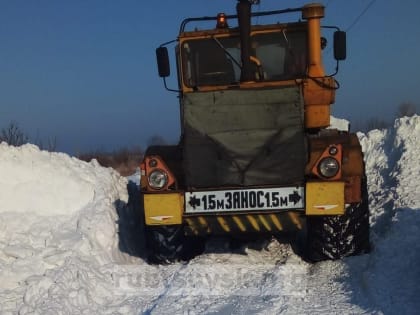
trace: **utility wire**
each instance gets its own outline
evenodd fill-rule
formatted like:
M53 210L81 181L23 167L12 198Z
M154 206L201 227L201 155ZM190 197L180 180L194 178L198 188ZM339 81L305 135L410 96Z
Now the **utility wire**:
M361 18L368 10L376 1L377 0L373 0L368 3L368 4L364 9L355 19L346 30L346 32L349 32L358 22Z
M376 1L377 0L371 0L358 16L355 19L351 24L347 27L346 32L349 32L359 21L362 17ZM324 53L327 54L331 53L332 49L332 47L328 47L330 48ZM326 4L326 6L328 6L332 0L329 0Z

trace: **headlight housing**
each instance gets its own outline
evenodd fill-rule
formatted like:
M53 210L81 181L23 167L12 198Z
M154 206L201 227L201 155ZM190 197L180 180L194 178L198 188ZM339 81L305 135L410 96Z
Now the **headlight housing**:
M161 189L165 187L168 183L168 174L164 171L160 169L156 169L152 171L148 177L149 185L154 189Z
M327 178L330 178L336 176L339 171L340 166L339 165L338 161L334 158L330 157L326 157L321 160L318 166L318 172L323 176Z

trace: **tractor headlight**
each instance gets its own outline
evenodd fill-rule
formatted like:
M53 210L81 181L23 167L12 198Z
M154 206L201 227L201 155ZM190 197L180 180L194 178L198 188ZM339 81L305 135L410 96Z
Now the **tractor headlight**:
M328 178L334 177L338 173L339 169L339 165L338 161L334 158L330 157L325 157L327 158L322 159L319 164L318 166L318 170L321 175Z
M153 189L161 189L167 185L168 181L168 177L167 173L162 170L158 169L157 169L153 171L152 171L149 176L148 178L149 184Z

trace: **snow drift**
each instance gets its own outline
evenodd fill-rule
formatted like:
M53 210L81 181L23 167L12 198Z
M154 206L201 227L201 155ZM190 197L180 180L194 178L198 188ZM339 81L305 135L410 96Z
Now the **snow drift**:
M0 313L14 312L29 313L39 308L38 303L44 303L46 296L52 302L48 307L50 313L60 314L63 310L60 302L54 305L54 296L62 300L64 292L67 301L90 301L88 290L96 281L90 281L87 275L98 273L97 267L107 263L120 263L129 260L118 250L117 208L127 202L126 180L110 169L101 168L96 161L87 163L60 153L50 153L39 150L36 146L28 145L16 148L2 143L0 147L0 269Z
M417 313L420 306L418 295L420 272L420 148L420 116L397 119L393 127L386 130L373 130L366 135L360 134L359 136L365 155L369 189L372 236L374 249L372 254L367 256L365 261L352 259L350 266L362 281L360 285L362 296L358 297L367 310L380 310L386 313L413 314Z
M225 248L224 240L214 239L209 242L205 253L189 262L163 266L149 266L143 261L142 235L133 205L138 205L136 184L129 183L112 170L100 167L95 160L88 164L63 154L45 152L30 144L17 148L0 144L0 314L186 314L207 313L230 314L314 314L337 313L349 314L370 313L387 313L416 314L420 306L417 296L420 276L420 184L420 116L397 119L392 129L371 131L367 134L359 134L365 155L368 179L371 217L372 254L340 260L309 265L295 255L289 244L278 238L266 243L251 243L235 251ZM337 121L345 130L349 125L344 121ZM134 203L128 200L127 184Z

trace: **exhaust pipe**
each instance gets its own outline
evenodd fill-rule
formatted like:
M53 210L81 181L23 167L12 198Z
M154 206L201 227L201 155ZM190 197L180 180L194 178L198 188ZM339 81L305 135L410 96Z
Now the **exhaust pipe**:
M250 57L251 57L251 39L250 35L251 31L251 1L247 0L239 0L236 7L237 12L239 29L240 33L241 55L242 68L241 73L240 82L255 81L253 68Z

